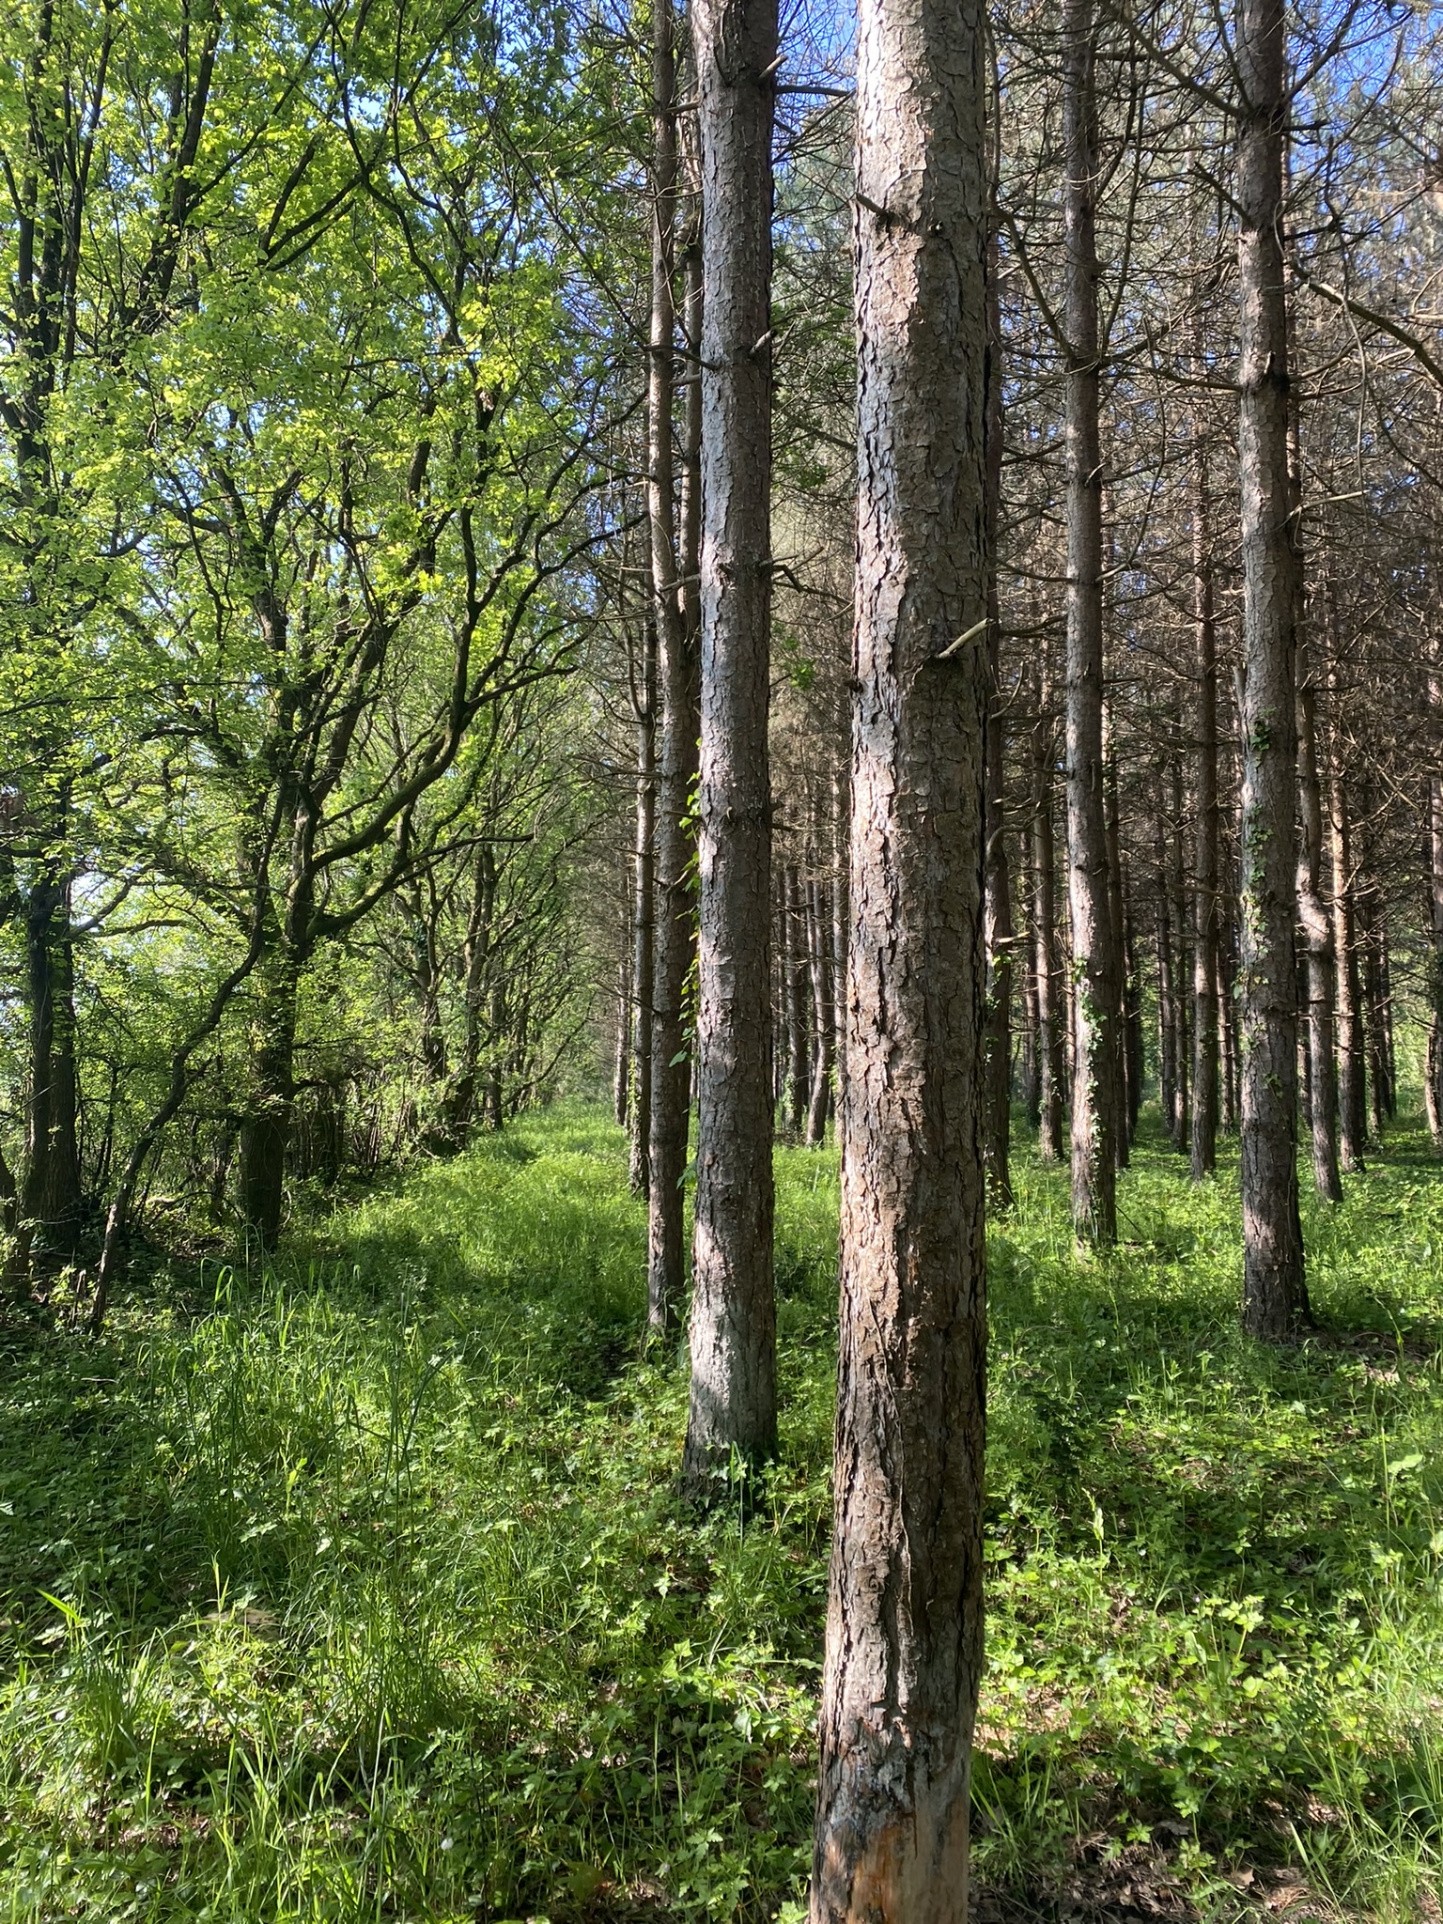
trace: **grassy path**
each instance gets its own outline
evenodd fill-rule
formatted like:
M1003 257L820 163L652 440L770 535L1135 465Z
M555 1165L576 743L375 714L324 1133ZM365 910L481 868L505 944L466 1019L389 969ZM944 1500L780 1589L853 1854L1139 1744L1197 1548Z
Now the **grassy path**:
M633 1361L642 1312L642 1211L627 1193L620 1136L593 1112L562 1109L341 1213L264 1277L178 1271L150 1301L125 1303L103 1350L65 1334L0 1333L0 1920L410 1920L772 1917L796 1903L808 1853L811 1706L821 1648L834 1305L836 1166L827 1152L781 1151L778 1217L786 1450L762 1518L692 1525L669 1492L685 1411L679 1371ZM989 1669L977 1779L982 1917L1356 1915L1397 1922L1439 1917L1443 1707L1443 1180L1405 1132L1338 1213L1308 1221L1314 1295L1328 1334L1293 1351L1260 1353L1234 1334L1239 1236L1232 1175L1195 1194L1175 1157L1144 1146L1121 1188L1127 1245L1104 1266L1074 1262L1058 1176L1023 1163L1016 1218L994 1231Z

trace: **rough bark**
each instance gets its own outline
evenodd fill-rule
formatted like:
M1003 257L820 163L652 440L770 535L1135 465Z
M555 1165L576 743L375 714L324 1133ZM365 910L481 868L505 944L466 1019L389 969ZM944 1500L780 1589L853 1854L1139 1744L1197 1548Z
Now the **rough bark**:
M1185 987L1189 972L1188 927L1184 838L1184 799L1181 755L1174 753L1169 759L1171 794L1171 816L1168 832L1168 862L1166 882L1170 900L1170 921L1176 933L1175 972L1171 997L1174 1026L1174 1048L1176 1081L1174 1127L1170 1135L1174 1148L1183 1153L1189 1152L1191 1102L1189 1001Z
M1427 982L1428 1031L1424 1083L1426 1115L1435 1147L1443 1148L1443 775L1434 764L1427 777L1427 865L1428 869ZM1443 706L1443 676L1436 667L1429 675L1428 700L1435 722Z
M1032 915L1034 950L1033 972L1036 985L1039 1128L1039 1149L1044 1162L1060 1161L1063 1151L1066 1063L1064 986L1058 955L1053 807L1053 774L1056 746L1050 687L1045 668L1039 683L1038 713L1032 738Z
M695 573L695 483L689 472L695 463L698 411L696 382L689 386L683 446L681 573L679 581L672 436L675 342L673 267L677 165L674 18L670 0L654 0L653 82L655 207L652 244L652 308L649 374L649 452L648 507L653 600L658 638L658 699L660 712L655 839L655 962L652 987L653 1094L649 1118L648 1333L658 1339L678 1328L685 1285L684 1180L688 1160L691 1064L686 1034L686 999L694 946L693 829L690 819L691 791L696 769L696 632L690 616L686 578ZM695 350L701 295L694 249L687 249L687 343Z
M847 1072L842 1138L841 1322L832 1557L811 1916L814 1924L962 1924L967 1914L969 1759L981 1658L982 1500L985 1254L983 1121L979 1088L985 984L981 892L986 620L983 412L986 396L984 22L978 0L861 0L857 91L856 307L859 338L859 499L853 713Z
M630 1097L632 1027L632 960L629 927L624 933L623 949L618 964L616 992L616 1032L613 1065L613 1114L618 1126L626 1128L631 1120Z
M1290 511L1288 330L1282 246L1284 140L1287 120L1285 7L1282 0L1237 0L1236 43L1239 86L1236 192L1239 214L1239 463L1243 575L1243 629L1241 863L1242 1187L1244 1238L1243 1326L1254 1336L1277 1340L1295 1331L1308 1315L1297 1181L1297 1029L1294 948L1296 728L1295 635L1299 595L1296 527Z
M1336 970L1339 1109L1339 1154L1342 1169L1351 1174L1363 1170L1367 1133L1365 1051L1350 808L1340 747L1335 741L1330 770L1330 820L1332 853L1335 966Z
M809 1020L805 926L800 879L795 864L788 864L784 871L786 942L786 986L790 1049L786 1080L786 1124L788 1136L795 1142L802 1139L809 1089Z
M1073 960L1072 1220L1079 1239L1104 1246L1116 1239L1115 1168L1118 1140L1120 978L1110 900L1103 738L1103 567L1102 470L1099 419L1099 343L1094 192L1097 175L1094 15L1091 0L1067 0L1063 11L1066 270L1067 760L1067 857Z
M1201 1182L1214 1171L1220 1114L1219 801L1216 631L1207 460L1201 425L1194 418L1190 461L1193 605L1196 680L1195 755L1196 832L1194 862L1193 1045L1193 1092L1190 1147L1192 1180Z
M635 666L632 696L637 732L637 757L632 927L633 936L632 989L635 1010L633 1050L634 1097L632 1110L638 1121L631 1134L630 1183L633 1194L645 1198L649 1191L649 1136L640 1119L650 1116L655 1057L653 1027L655 960L656 715L657 643L654 620L643 624L640 660Z
M817 1147L825 1140L825 1129L832 1102L835 1037L833 1001L834 980L830 950L832 930L831 901L826 878L816 872L818 853L814 845L809 851L809 866L813 869L807 883L805 924L814 1020L811 1085L806 1124L806 1145Z
M1335 1203L1342 1200L1337 1141L1338 1093L1334 1032L1336 989L1332 918L1322 892L1323 818L1316 734L1316 692L1300 636L1297 708L1298 734L1298 782L1300 830L1297 875L1298 911L1304 957L1307 1006L1308 1109L1315 1183L1320 1196Z
M1104 707L1104 754L1107 798L1105 812L1109 915L1112 933L1116 1002L1111 1032L1115 1039L1115 1085L1113 1109L1114 1160L1117 1170L1128 1168L1138 1105L1138 1093L1133 1080L1133 1060L1129 1010L1134 994L1126 884L1121 857L1120 805L1116 755L1110 740L1110 720Z
M696 1502L709 1500L729 1462L757 1463L775 1452L776 1418L769 939L771 808L768 739L771 573L771 150L777 50L776 0L697 0L692 14L702 157L702 256L707 299L702 342L701 739L699 793L699 1001L697 1031L698 1151L691 1326L691 1388L682 1484Z
M1172 901L1169 885L1167 831L1160 811L1156 820L1154 850L1156 905L1155 942L1157 985L1159 1097L1163 1123L1170 1138L1177 1139L1179 1123L1177 990L1179 972L1174 952ZM1155 773L1161 793L1162 771L1160 764Z
M990 242L988 294L989 368L986 421L987 471L985 504L988 563L987 618L988 709L986 730L985 845L984 870L987 975L987 1017L984 1048L985 1126L989 1206L994 1213L1006 1213L1013 1201L1010 1171L1010 1120L1014 936L1004 802L1006 766L1006 737L1001 696L1000 607L995 554L997 520L1001 494L1003 447L1001 337L996 274L996 229Z

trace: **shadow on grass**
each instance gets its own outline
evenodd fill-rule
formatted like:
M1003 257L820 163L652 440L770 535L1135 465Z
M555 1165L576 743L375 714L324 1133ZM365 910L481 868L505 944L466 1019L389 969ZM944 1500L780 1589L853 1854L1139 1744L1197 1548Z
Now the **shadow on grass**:
M0 1497L5 1669L0 1720L0 1871L34 1880L36 1920L80 1904L120 1916L114 1875L146 1883L145 1918L314 1916L767 1918L798 1896L809 1854L814 1697L823 1620L835 1303L836 1173L831 1152L779 1153L778 1260L786 1446L761 1514L693 1525L670 1498L686 1396L678 1368L634 1361L642 1314L642 1221L611 1126L577 1111L549 1116L297 1235L267 1275L210 1272L208 1301L188 1276L124 1304L103 1350L39 1331L0 1355ZM988 1643L977 1778L979 1919L1189 1917L1337 1898L1380 1918L1415 1916L1438 1863L1442 1397L1437 1360L1443 1191L1411 1164L1381 1164L1308 1224L1322 1335L1268 1350L1237 1334L1238 1215L1233 1171L1193 1190L1176 1156L1145 1138L1122 1185L1128 1243L1105 1261L1075 1259L1060 1174L1018 1157L1018 1210L993 1232Z

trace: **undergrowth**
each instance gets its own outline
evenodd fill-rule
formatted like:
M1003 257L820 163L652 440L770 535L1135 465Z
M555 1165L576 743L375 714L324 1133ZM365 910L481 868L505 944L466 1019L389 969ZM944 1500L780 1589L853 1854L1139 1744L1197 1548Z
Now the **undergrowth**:
M177 1268L122 1305L102 1347L60 1330L11 1329L0 1352L0 1919L198 1922L794 1917L809 1856L814 1708L824 1613L837 1189L829 1151L778 1152L784 1452L759 1513L690 1521L672 1497L686 1398L677 1358L640 1361L643 1226L617 1131L591 1110L545 1113L320 1225L262 1274ZM1000 1915L1128 1914L1125 1901L1223 1920L1286 1903L1395 1923L1438 1916L1442 1792L1443 1558L1443 1186L1419 1136L1401 1131L1337 1211L1313 1210L1306 1225L1319 1337L1279 1351L1246 1344L1234 1329L1240 1263L1235 1171L1195 1191L1174 1155L1145 1142L1121 1185L1125 1245L1104 1262L1074 1258L1060 1174L1019 1157L1017 1211L991 1233L989 1664L976 1764L977 1880Z

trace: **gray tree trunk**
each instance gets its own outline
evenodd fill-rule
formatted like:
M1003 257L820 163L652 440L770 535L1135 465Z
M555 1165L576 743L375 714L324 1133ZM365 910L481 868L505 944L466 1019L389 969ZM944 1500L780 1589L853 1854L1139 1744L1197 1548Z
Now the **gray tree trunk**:
M1443 1148L1443 778L1435 767L1427 777L1428 865L1428 964L1427 1001L1429 1020L1424 1085L1427 1120L1435 1147ZM1436 728L1438 715L1443 709L1443 676L1436 665L1428 678L1428 700ZM1435 664L1439 653L1435 642Z
M1007 1212L1013 1200L1010 1172L1011 1051L1015 950L1005 816L1006 738L1001 701L1000 606L995 549L1002 480L1003 443L1001 337L996 275L996 227L989 244L988 323L986 538L988 558L987 615L988 712L986 733L985 844L984 872L987 973L987 1020L985 1042L985 1128L989 1205L994 1212Z
M1032 741L1032 912L1037 1013L1039 1148L1043 1161L1056 1162L1062 1157L1066 1075L1065 996L1058 954L1053 806L1053 769L1055 757L1055 727L1049 682L1045 669L1039 680L1039 707Z
M786 1083L786 1128L791 1141L801 1141L809 1096L809 1014L806 939L800 879L795 864L788 864L783 872L786 922L786 990L789 1014L790 1053Z
M1284 142L1288 105L1286 91L1286 15L1283 0L1237 0L1235 36L1240 95L1236 193L1239 215L1239 460L1243 578L1243 632L1240 973L1243 1072L1241 1094L1244 1272L1242 1321L1249 1334L1274 1340L1291 1334L1308 1315L1297 1181L1297 1031L1294 947L1296 761L1295 625L1298 602L1298 554L1290 504L1288 429L1288 332L1282 243Z
M820 853L814 845L808 849L808 862L812 873L806 885L806 939L812 989L811 1003L814 1016L811 1086L806 1125L806 1145L814 1147L822 1145L832 1101L835 1040L835 1021L833 1003L834 980L830 950L832 931L831 896L825 875L816 872Z
M1193 1097L1191 1127L1191 1176L1195 1182L1204 1180L1215 1168L1220 1112L1220 955L1218 737L1216 631L1207 459L1200 422L1193 418L1190 476L1192 507L1193 613L1197 691L1195 776L1196 812L1193 986Z
M1337 1139L1338 1091L1334 1030L1336 989L1333 921L1322 892L1323 816L1316 736L1316 693L1300 636L1297 708L1300 835L1297 872L1298 913L1305 956L1308 1015L1307 1030L1311 1136L1315 1183L1319 1194L1332 1203L1342 1201Z
M693 24L702 162L702 255L707 298L701 356L702 435L700 860L697 1185L690 1340L691 1390L682 1484L694 1501L708 1501L730 1462L757 1463L775 1451L776 1419L769 939L771 808L768 742L771 573L771 150L777 50L776 0L694 0Z
M969 1757L981 1660L985 1244L982 1056L985 978L981 879L987 610L982 422L986 396L984 14L977 0L861 0L858 48L856 254L859 492L853 710L847 1064L842 1133L841 1321L831 1574L811 1916L814 1924L960 1924L967 1916Z
M674 259L677 174L675 27L671 0L655 0L653 15L653 163L652 302L648 391L648 510L652 587L658 641L657 698L660 712L655 839L655 959L652 983L652 1087L649 1120L648 1335L664 1338L678 1329L685 1286L684 1180L688 1157L691 1065L687 1051L685 1002L694 941L690 799L696 767L696 637L689 617L685 576L690 570L688 481L683 475L682 580L678 578L672 426L675 364ZM685 451L694 452L695 384L688 392ZM694 277L689 271L687 328L692 324L690 287Z
M1095 33L1092 0L1066 0L1063 9L1067 372L1066 394L1067 552L1066 618L1067 826L1068 883L1073 955L1072 1217L1075 1232L1082 1241L1106 1246L1116 1239L1115 1167L1118 1144L1120 974L1111 909L1103 740L1103 567L1102 468L1099 420L1099 343L1094 193L1098 170L1095 117Z
M632 695L637 727L637 760L632 928L633 934L632 987L635 1011L633 1049L634 1101L631 1109L636 1122L631 1134L630 1181L633 1194L645 1198L649 1191L649 1133L645 1120L651 1113L654 1070L654 972L656 773L656 711L657 649L656 624L648 619L643 626L640 662L635 664Z

